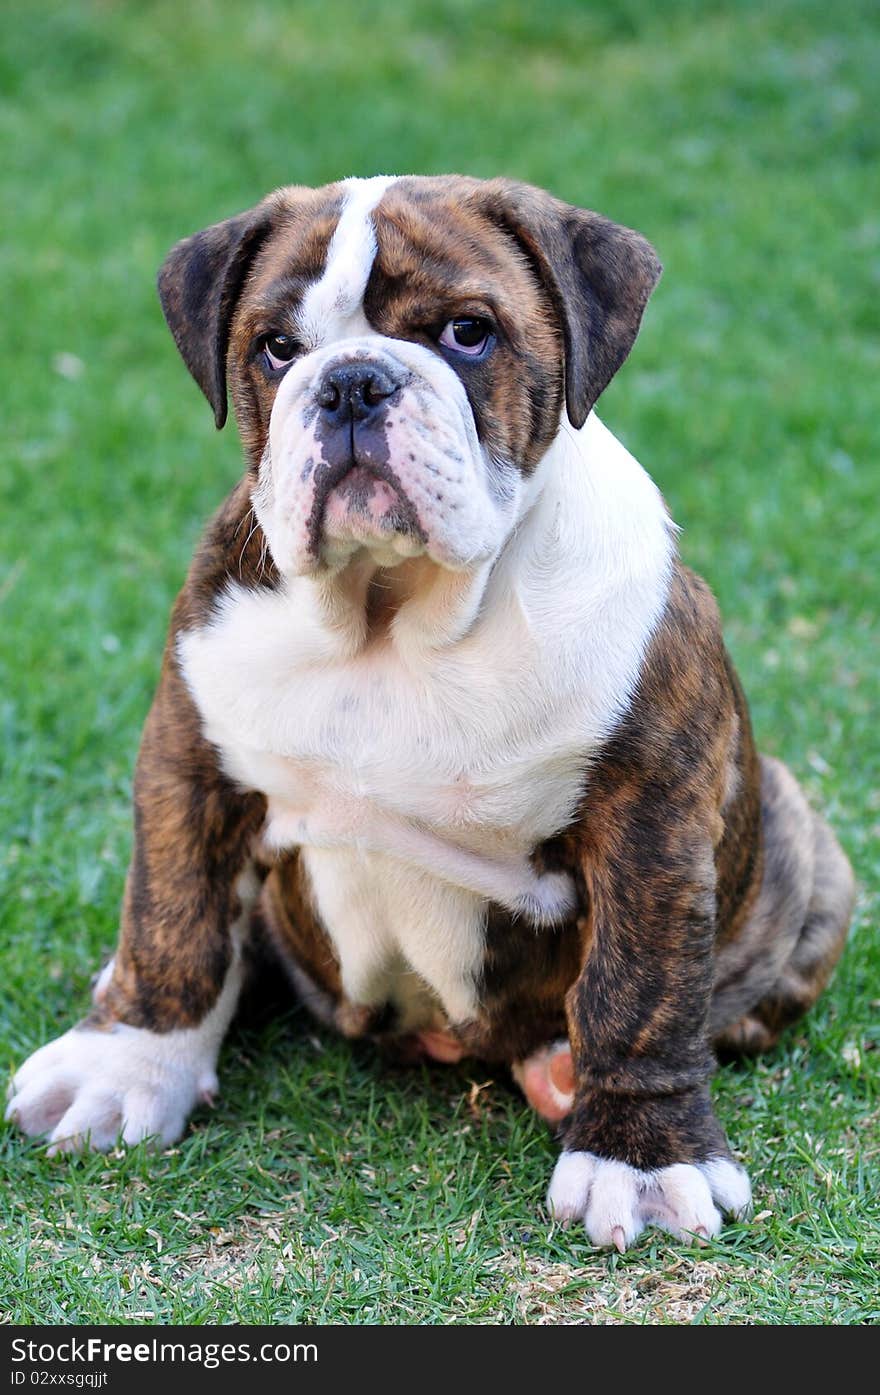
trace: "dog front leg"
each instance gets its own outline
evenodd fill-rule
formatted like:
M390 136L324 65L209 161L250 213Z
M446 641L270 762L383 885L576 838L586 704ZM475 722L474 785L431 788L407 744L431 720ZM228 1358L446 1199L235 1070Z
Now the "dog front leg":
M720 1231L722 1211L742 1215L750 1204L749 1178L733 1160L709 1098L708 1079L714 1065L706 1029L713 979L715 875L709 816L687 801L685 790L681 800L642 802L601 826L584 831L581 852L593 926L585 963L566 1000L574 1079L563 1149L550 1185L547 1204L557 1219L583 1221L592 1243L626 1249L647 1224L657 1224L679 1237L705 1239Z
M197 714L171 658L167 656L162 681L146 725L135 777L135 839L125 892L118 950L97 981L92 1012L77 1026L31 1055L13 1078L7 1116L29 1135L48 1135L49 1152L111 1148L119 1138L131 1144L153 1136L166 1145L180 1137L191 1109L200 1101L211 1100L217 1088L216 1064L221 1043L234 1013L243 976L242 945L259 882L251 864L253 843L266 815L263 797L238 791L220 770L214 749L202 738Z

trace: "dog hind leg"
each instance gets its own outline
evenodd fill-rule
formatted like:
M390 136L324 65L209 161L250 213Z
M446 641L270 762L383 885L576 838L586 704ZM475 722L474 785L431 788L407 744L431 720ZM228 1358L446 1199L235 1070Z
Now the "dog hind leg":
M767 757L762 758L762 813L765 843L765 863L761 891L748 921L739 936L719 953L710 1025L715 1046L721 1053L757 1053L773 1047L782 1031L806 1013L827 985L844 945L854 900L854 881L850 864L828 824L810 809L798 784L783 764Z

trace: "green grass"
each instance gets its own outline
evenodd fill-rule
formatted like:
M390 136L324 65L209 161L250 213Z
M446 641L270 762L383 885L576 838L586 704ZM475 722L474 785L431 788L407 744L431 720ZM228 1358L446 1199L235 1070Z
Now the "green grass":
M550 1231L540 1211L555 1145L506 1085L478 1067L390 1073L368 1052L318 1034L299 1014L232 1036L223 1056L223 1099L171 1152L52 1161L9 1129L0 1134L0 1310L17 1321L673 1322L850 1323L880 1318L878 1167L878 664L876 635L880 242L876 92L880 42L872 0L585 2L374 0L83 3L10 7L0 28L4 427L0 440L0 894L2 898L0 1062L10 1066L83 1013L91 973L112 947L130 839L129 780L171 604L202 522L237 476L235 431L215 438L209 412L176 356L153 294L154 271L172 240L252 203L273 185L387 171L511 173L644 230L667 265L634 357L602 402L602 415L657 478L683 531L683 552L717 590L762 747L787 759L839 831L861 879L857 925L834 985L810 1020L764 1061L720 1071L715 1088L720 1115L754 1179L757 1218L700 1252L653 1233L622 1259L591 1250L582 1232Z

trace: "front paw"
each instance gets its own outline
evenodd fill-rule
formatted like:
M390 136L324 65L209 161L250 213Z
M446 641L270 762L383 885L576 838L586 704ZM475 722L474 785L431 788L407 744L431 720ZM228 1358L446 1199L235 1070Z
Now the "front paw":
M166 1145L179 1139L189 1114L197 1101L211 1099L218 1085L212 1060L191 1049L190 1032L158 1033L117 1023L101 1030L78 1026L35 1052L13 1077L6 1117L29 1135L48 1135L49 1154L90 1149L107 1151L120 1139L129 1145L154 1137Z
M642 1171L620 1161L602 1158L590 1152L564 1151L559 1158L548 1190L547 1204L553 1218L564 1222L583 1220L590 1241L597 1246L615 1246L622 1254L648 1224L656 1225L680 1239L696 1238L701 1243L718 1234L722 1224L721 1211L742 1219L747 1213L752 1199L748 1174L729 1159L718 1157L696 1164L679 1164L652 1171Z

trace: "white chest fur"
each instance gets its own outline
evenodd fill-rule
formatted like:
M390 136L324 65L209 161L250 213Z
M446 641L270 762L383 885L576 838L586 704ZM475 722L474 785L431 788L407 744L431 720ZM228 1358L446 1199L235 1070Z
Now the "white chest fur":
M558 878L536 878L527 859L536 845L569 823L582 792L589 756L605 741L632 696L646 645L665 603L672 552L669 522L657 490L635 461L593 416L577 436L564 430L543 462L531 509L489 573L480 579L480 609L464 637L435 647L382 640L354 653L341 651L323 623L311 580L299 579L276 593L229 588L211 621L179 639L179 660L210 740L218 747L229 775L269 799L268 841L279 847L302 845L319 912L339 954L344 989L354 1002L374 1004L393 996L423 1016L426 986L451 1022L473 1016L486 906L493 899L540 922L564 911L567 891Z

